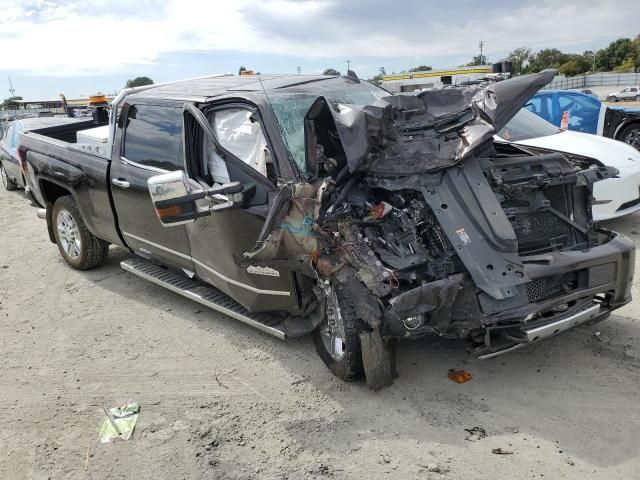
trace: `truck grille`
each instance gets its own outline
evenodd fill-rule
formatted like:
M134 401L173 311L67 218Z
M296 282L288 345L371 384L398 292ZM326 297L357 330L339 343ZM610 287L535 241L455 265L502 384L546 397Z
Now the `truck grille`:
M577 287L577 274L574 272L562 275L533 280L525 284L529 302L535 302L553 297L558 295L567 293L573 290Z

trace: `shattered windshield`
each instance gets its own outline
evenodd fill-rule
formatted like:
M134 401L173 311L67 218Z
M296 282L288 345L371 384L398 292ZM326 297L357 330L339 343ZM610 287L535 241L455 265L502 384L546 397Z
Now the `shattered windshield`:
M358 83L337 79L333 79L308 85L302 90L295 92L290 90L270 93L269 98L273 110L276 117L284 140L297 166L302 173L306 172L304 129L304 119L310 107L319 96L323 96L333 103L338 104L370 105L379 99L390 95L387 91L367 82Z

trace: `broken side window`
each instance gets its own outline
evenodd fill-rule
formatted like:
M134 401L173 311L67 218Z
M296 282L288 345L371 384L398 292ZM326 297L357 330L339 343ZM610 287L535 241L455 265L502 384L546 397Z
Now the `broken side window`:
M236 157L263 175L267 176L267 164L271 162L271 157L261 125L250 110L239 108L231 108L212 113L210 120L210 124L221 146ZM225 161L213 147L206 142L208 170L213 179L214 183L226 183L230 181Z

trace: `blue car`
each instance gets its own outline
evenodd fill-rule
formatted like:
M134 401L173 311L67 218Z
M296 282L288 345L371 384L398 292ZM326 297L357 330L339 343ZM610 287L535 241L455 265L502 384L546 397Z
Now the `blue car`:
M608 106L593 96L574 91L558 90L541 90L528 103L525 108L556 126L560 127L561 120L564 112L569 112L569 130L599 135L622 141L640 150L640 109Z

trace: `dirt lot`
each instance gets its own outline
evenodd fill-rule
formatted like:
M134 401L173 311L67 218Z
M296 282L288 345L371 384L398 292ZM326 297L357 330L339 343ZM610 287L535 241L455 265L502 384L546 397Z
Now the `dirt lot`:
M0 192L0 479L123 478L148 479L357 478L495 479L500 478L633 479L640 473L640 325L637 305L628 306L605 323L572 331L546 342L493 360L473 361L465 352L463 343L430 339L404 344L398 354L399 377L393 386L375 394L362 383L346 384L333 378L322 365L309 338L284 343L121 271L119 264L129 253L112 247L106 266L84 273L67 268L47 238L44 224L20 192ZM129 441L102 445L97 442L104 404L115 407L132 399L143 408L134 435ZM611 225L640 242L640 215L615 222ZM446 378L451 368L465 368L474 374L473 380L459 386ZM506 455L491 453L499 447Z
M634 101L620 101L615 103L611 102L603 102L607 105L615 107L640 108L640 102Z

